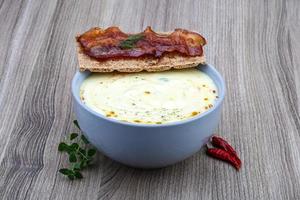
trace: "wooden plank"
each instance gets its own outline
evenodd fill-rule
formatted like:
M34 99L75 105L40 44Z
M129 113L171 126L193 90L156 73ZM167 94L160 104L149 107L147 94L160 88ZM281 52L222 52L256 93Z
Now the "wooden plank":
M13 1L1 0L0 5L0 26L6 34L0 34L0 150L0 196L4 199L167 199L300 199L300 79L300 3L296 0L287 1L281 0L264 2L259 0L249 1L198 1L194 0L184 1L153 0L145 1L126 0L96 1L39 1L35 0ZM114 162L99 154L96 166L84 172L85 178L79 181L69 181L57 173L58 169L66 164L66 158L57 152L57 145L68 132L76 130L71 123L74 118L71 101L70 86L71 80L77 68L74 40L75 35L93 26L106 26L116 25L127 31L133 32L140 31L148 25L152 26L155 30L168 31L178 27L191 29L201 33L208 39L208 44L205 48L208 62L214 65L225 77L227 88L227 96L223 106L223 111L218 133L228 139L236 148L240 154L244 164L240 172L236 172L231 166L205 156L204 149L185 161L166 168L155 170L137 170Z

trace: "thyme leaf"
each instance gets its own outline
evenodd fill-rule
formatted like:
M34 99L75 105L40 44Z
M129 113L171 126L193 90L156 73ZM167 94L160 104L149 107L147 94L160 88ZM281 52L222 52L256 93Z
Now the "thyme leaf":
M119 46L123 49L130 49L134 48L136 43L140 40L144 38L144 35L142 34L137 34L135 35L130 35L127 39L120 42Z

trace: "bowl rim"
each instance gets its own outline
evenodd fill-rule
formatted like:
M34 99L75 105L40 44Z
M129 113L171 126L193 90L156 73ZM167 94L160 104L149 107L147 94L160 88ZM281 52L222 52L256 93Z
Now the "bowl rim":
M134 127L140 127L157 128L164 127L177 126L182 124L186 124L200 119L203 118L208 115L219 107L220 107L224 99L226 91L225 85L225 81L221 75L213 66L209 64L204 64L206 65L199 65L198 64L197 69L201 71L201 67L205 66L209 68L215 74L216 78L211 76L212 75L207 74L214 82L217 86L216 82L220 82L220 86L218 88L218 95L219 97L217 101L214 105L214 107L194 117L189 118L182 120L173 122L169 122L161 124L149 124L135 123L127 122L119 120L113 118L109 118L93 110L87 106L80 100L79 93L77 95L76 88L76 81L80 78L78 77L83 76L83 73L91 73L89 72L83 72L77 71L74 76L72 80L71 90L72 94L73 97L78 104L84 109L96 117L98 117L101 119L106 120L112 123L119 124L117 125L122 125Z

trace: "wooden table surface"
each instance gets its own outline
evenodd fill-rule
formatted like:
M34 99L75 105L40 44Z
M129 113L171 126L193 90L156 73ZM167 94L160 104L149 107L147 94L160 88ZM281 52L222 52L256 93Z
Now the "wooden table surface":
M300 4L299 0L291 0L263 1L259 0L197 1L146 0L142 1L115 0L69 1L52 0L47 1L33 0L0 0L0 191L0 198L7 199L135 199L206 199L300 199ZM192 29L204 35L209 43L205 48L208 63L214 65L222 74L226 80L227 94L223 107L221 120L217 133L229 140L238 151L243 162L243 166L240 172L235 171L230 165L207 157L203 149L183 162L166 168L155 170L140 170L127 167L112 161L99 153L96 165L83 172L85 178L79 181L70 181L56 172L66 164L66 157L57 152L57 145L70 132L76 130L72 123L74 117L70 88L71 80L78 67L74 42L75 35L84 31L93 26L107 27L116 24L126 31L137 32L150 25L154 30L169 31L177 27Z

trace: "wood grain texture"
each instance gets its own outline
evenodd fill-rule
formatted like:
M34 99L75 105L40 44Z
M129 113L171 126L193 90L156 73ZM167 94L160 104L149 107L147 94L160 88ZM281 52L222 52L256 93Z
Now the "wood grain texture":
M222 1L215 0L207 1L151 0L139 1L119 0L65 1L53 0L49 1L29 0L0 0L0 150L0 198L5 199L143 199L283 199L300 199L300 31L300 4L299 0L253 1L234 0ZM74 118L70 90L71 79L78 67L77 63L74 36L93 26L107 27L116 24L126 31L134 32L143 30L148 24L158 31L169 31L177 27L191 29L202 33L208 41L205 51L208 63L215 65L225 78L227 86L227 92L218 133L230 141L240 154L243 164L242 171L236 172L230 165L206 157L203 149L185 161L166 168L155 170L137 170L114 162L102 155L98 155L97 165L83 173L85 178L80 181L69 181L57 173L58 169L66 164L66 158L57 152L57 145L69 132L75 130L71 123Z

